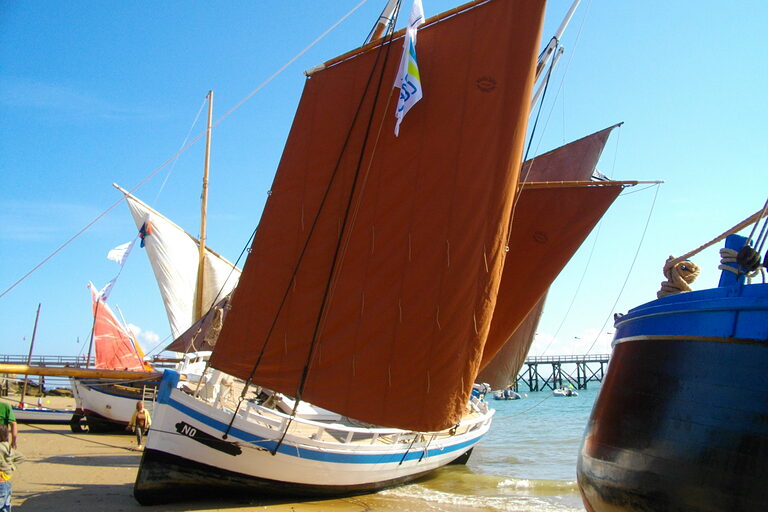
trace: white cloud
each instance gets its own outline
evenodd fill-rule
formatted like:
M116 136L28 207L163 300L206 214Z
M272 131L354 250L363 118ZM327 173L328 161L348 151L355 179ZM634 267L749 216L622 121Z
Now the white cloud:
M146 353L150 350L154 349L161 337L156 333L152 331L146 331L134 324L128 322L128 327L134 335L142 350Z

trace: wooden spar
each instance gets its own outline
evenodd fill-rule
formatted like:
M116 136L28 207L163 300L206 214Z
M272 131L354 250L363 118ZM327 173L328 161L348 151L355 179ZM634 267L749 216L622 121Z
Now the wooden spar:
M315 72L334 65L363 53L379 47L382 43L381 41L372 40L371 42L359 48L350 51L313 68L304 72L309 76ZM431 24L436 23L453 16L457 13L463 11L476 4L482 3L487 0L472 0L466 3L427 19L424 24L419 28L423 28ZM394 40L403 36L405 32L405 28L395 31L390 40Z
M617 181L609 180L607 181L558 181L536 182L525 182L520 184L520 188L530 188L539 189L554 188L577 187L592 187L615 186L629 187L644 184L660 184L664 181Z
M30 346L28 355L27 364L28 366L31 362L34 344L35 340L41 306L41 303L39 303L36 314ZM27 387L27 379L25 379L22 389L20 400L20 404L24 403Z
M97 297L95 309L93 312L93 322L90 337L88 352L86 362L86 368L89 368L94 344L95 336L95 329L98 312L99 307L101 302L101 297Z
M209 102L208 109L207 132L205 154L204 171L201 202L201 224L199 242L199 258L195 305L195 321L203 316L203 287L206 234L206 224L207 204L210 151L212 124L213 92L211 89L208 94Z
M107 378L123 380L146 380L157 379L161 377L161 372L143 372L123 370L107 370L91 369L42 367L19 364L12 364L0 363L0 374L33 375L64 377L95 378Z

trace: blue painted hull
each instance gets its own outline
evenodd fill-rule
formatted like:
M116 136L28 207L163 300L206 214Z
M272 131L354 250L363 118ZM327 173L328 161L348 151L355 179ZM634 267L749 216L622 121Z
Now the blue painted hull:
M587 511L768 511L768 389L764 376L768 366L768 284L711 289L667 297L642 305L617 320L613 354L606 378L592 412L580 451L577 475Z

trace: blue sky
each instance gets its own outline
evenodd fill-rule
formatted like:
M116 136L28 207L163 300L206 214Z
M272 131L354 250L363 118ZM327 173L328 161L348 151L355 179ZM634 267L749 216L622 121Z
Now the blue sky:
M192 138L204 130L204 115L192 126L209 89L215 92L214 121L222 116L354 7L360 0L269 2L98 2L28 2L0 0L0 167L4 181L0 193L0 303L0 321L4 327L1 354L26 354L38 303L42 303L35 353L73 356L85 349L91 324L88 280L102 286L118 272L116 264L106 259L107 250L132 239L136 232L124 203L117 206L13 289L8 288L121 198L112 182L132 189L176 153L189 133ZM584 0L562 41L567 50L550 86L533 146L537 154L624 120L625 125L613 134L598 168L613 179L664 180L663 186L622 195L553 286L532 353L599 352L607 350L612 315L656 297L664 261L702 244L763 206L767 194L768 118L764 20L768 18L768 4L761 2ZM384 3L370 0L216 127L212 140L208 244L234 262L257 222L303 86L303 71L361 44ZM201 140L135 193L193 234L198 234L203 148ZM142 344L150 350L168 337L169 325L146 257L137 249L131 256L110 300L139 331ZM714 248L693 259L704 269L694 288L716 284L718 256ZM544 35L548 40L571 1L550 1ZM448 0L423 0L427 17L456 5ZM655 200L643 245L639 244Z

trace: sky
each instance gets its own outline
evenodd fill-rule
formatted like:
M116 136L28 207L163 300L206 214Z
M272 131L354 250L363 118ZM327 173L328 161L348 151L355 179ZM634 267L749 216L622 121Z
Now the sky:
M105 257L109 250L134 238L136 229L112 182L135 191L136 195L194 235L198 234L204 144L205 98L209 90L215 91L208 211L208 246L236 262L259 219L305 81L303 71L361 45L383 6L383 1L190 2L0 1L0 258L0 354L27 354L39 304L40 315L35 336L35 355L76 355L86 352L92 320L88 281L103 287L120 269ZM565 53L553 75L532 142L532 154L539 154L619 122L626 123L612 134L598 168L614 180L663 180L664 185L627 188L553 284L531 354L608 353L614 315L656 298L666 258L697 248L761 208L768 197L768 115L764 20L768 18L768 3L761 0L730 2L699 0L626 2L613 0L583 0L562 40ZM137 247L129 258L109 300L136 332L144 350L156 352L170 342L167 318L147 259ZM693 289L715 286L719 277L717 247L692 258L703 270ZM572 1L552 0L548 5L542 45L551 37ZM449 0L422 0L427 17L457 5ZM344 20L317 43L306 49L344 16ZM198 141L171 161L181 148L194 139Z

